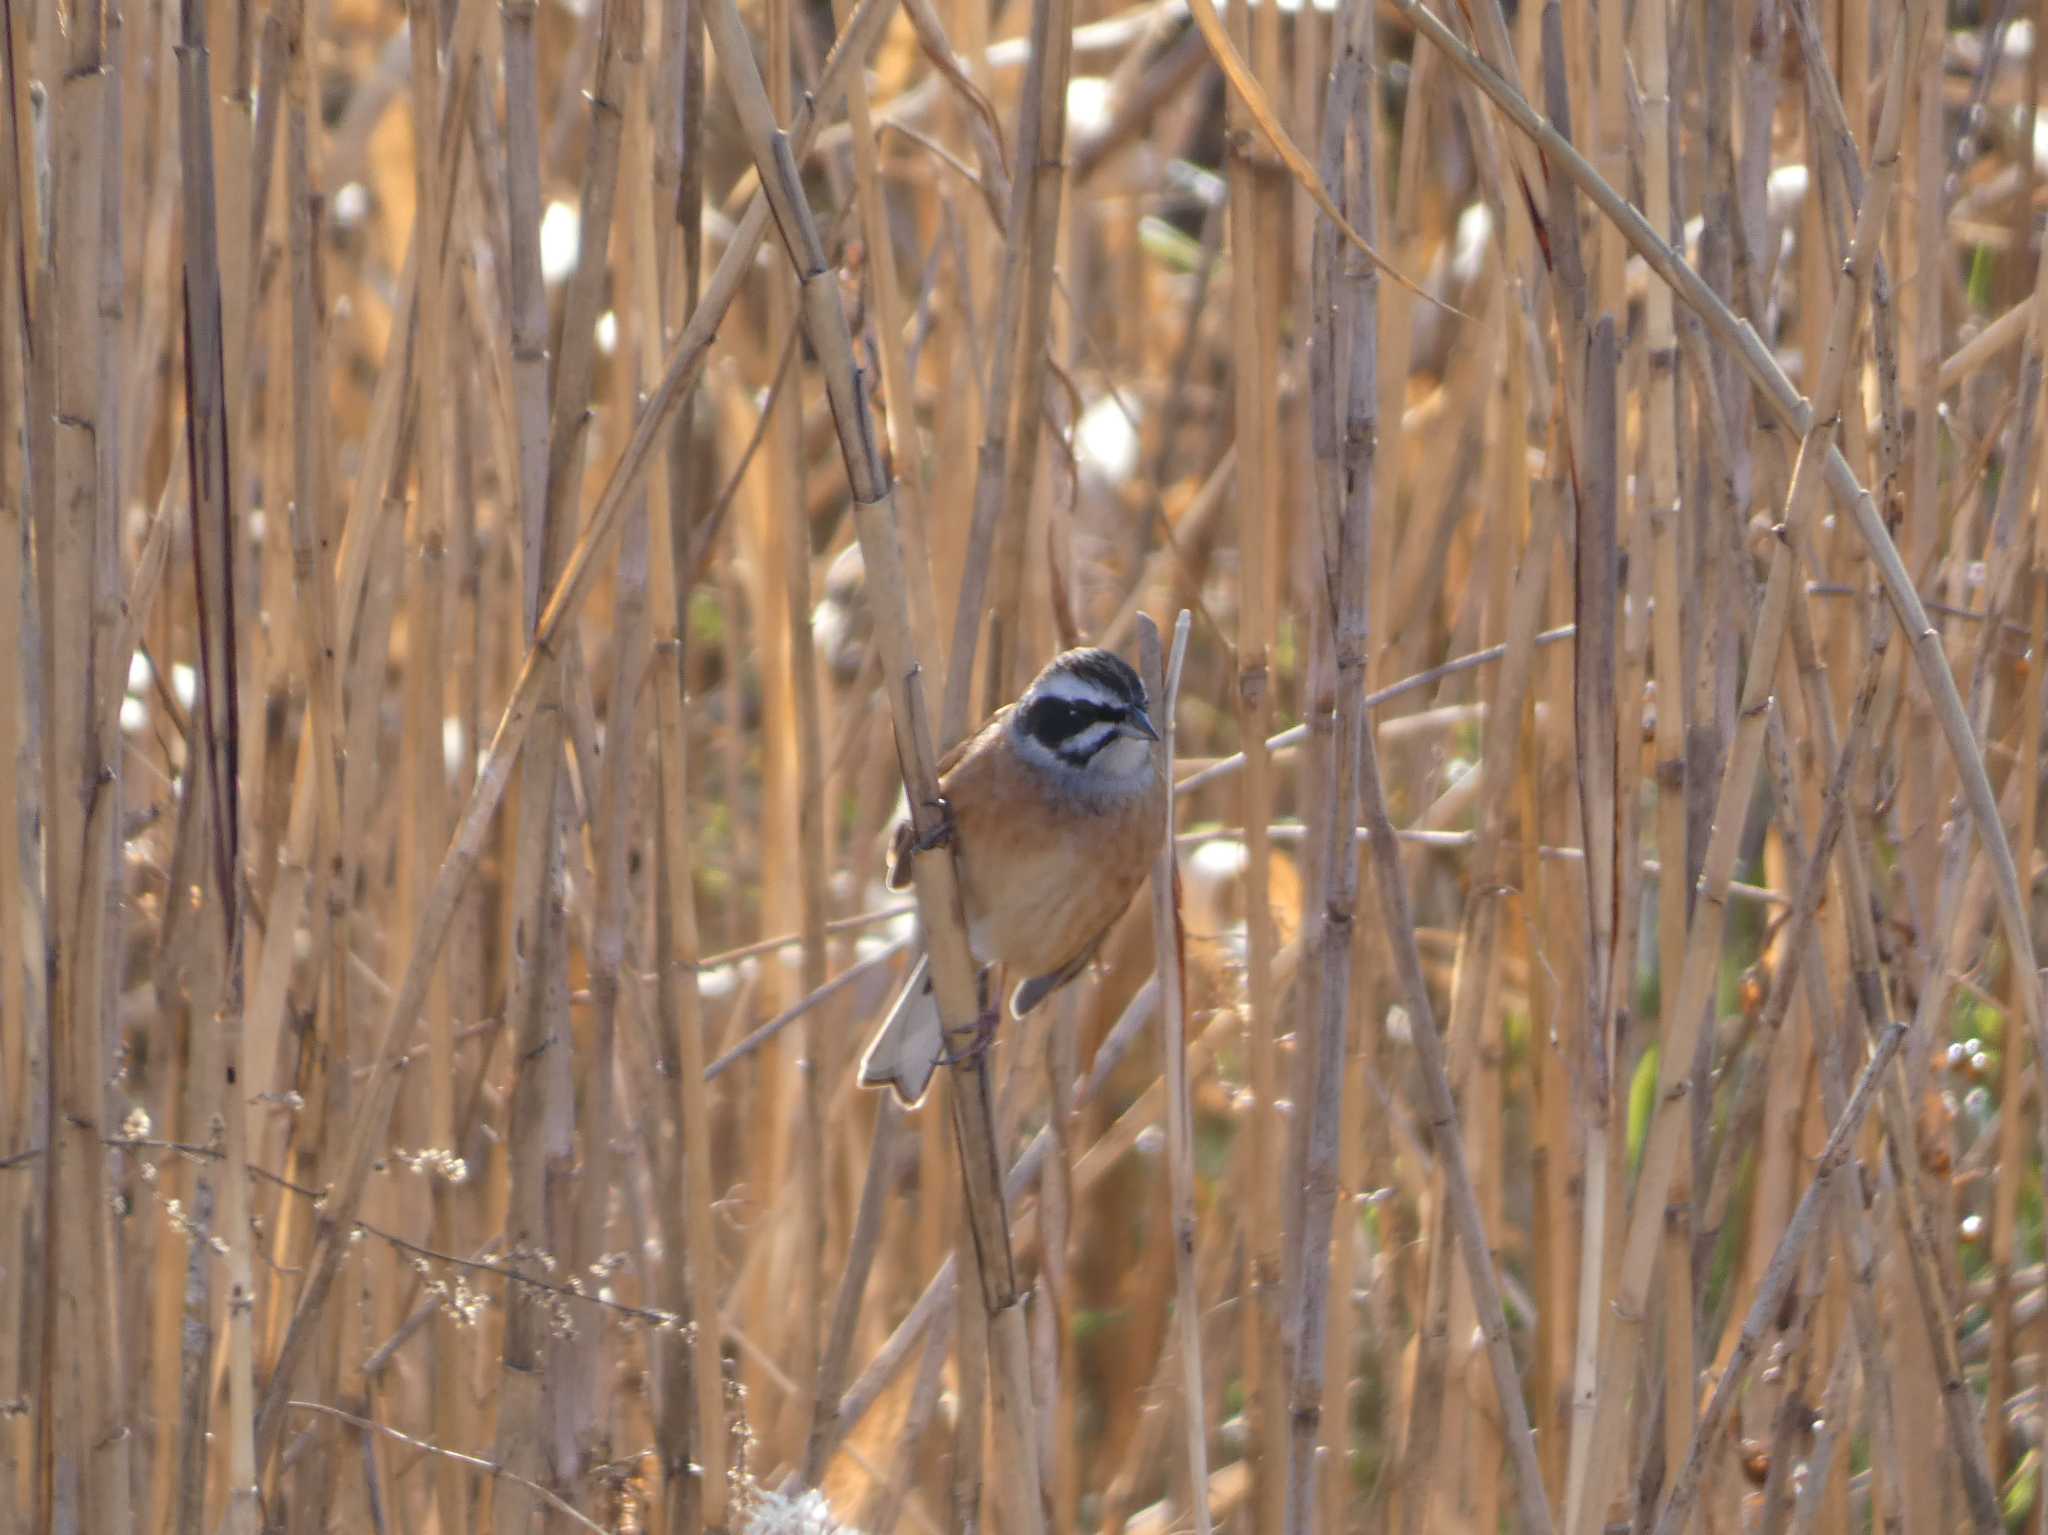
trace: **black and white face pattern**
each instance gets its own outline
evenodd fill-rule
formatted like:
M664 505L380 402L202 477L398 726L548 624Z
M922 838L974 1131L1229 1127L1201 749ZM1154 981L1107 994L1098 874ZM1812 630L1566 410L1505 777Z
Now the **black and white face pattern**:
M1149 744L1159 738L1147 714L1147 692L1133 668L1112 652L1094 647L1064 652L1041 673L1021 699L1015 717L1017 733L1030 755L1071 772L1120 778L1134 777L1149 766Z

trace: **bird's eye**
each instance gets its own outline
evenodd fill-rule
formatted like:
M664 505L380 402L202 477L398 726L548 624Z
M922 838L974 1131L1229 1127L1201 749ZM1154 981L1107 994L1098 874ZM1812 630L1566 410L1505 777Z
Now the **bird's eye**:
M1039 740L1051 744L1060 742L1072 736L1081 726L1078 709L1068 700L1048 696L1032 703L1026 722L1028 731Z

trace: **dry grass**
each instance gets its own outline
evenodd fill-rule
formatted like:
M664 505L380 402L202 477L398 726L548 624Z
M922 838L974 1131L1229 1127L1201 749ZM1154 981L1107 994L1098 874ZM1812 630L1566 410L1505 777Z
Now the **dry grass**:
M0 2L0 798L16 809L0 848L0 1532L997 1530L2041 1532L2048 1035L2035 956L2048 614L2048 282L2036 111L2047 8L2006 0L1345 0L1338 6L1094 0L437 0ZM926 820L936 753L1066 643L1115 643L1174 698L1175 842L1089 972L908 1116L852 1078L920 922L950 1019L976 1004L950 856L917 859L914 904L885 895L880 855L904 798Z

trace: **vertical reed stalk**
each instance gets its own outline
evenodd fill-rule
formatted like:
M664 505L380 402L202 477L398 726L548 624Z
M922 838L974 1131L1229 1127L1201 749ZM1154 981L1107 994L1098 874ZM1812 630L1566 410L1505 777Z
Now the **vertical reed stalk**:
M1193 0L1178 15L905 0L909 26L874 48L894 0L844 0L829 56L816 9L768 0L759 82L729 6L711 95L700 0L617 26L622 9L458 0L405 10L0 0L0 805L0 1499L0 1530L250 1528L465 1528L739 1529L760 1517L976 1527L1488 1528L1623 1517L1646 1531L1994 1529L2021 1517L2038 1276L2025 1266L2043 1027L2030 898L2048 588L2037 570L2043 349L2027 141L2043 65L2014 57L2022 0L1931 26L1904 3L1546 4L1389 7L1409 73L1369 85L1357 41L1384 16ZM1193 610L1175 724L1177 834L1154 897L1177 924L1129 1007L1126 945L917 1122L858 1094L836 1066L915 919L871 881L901 787L1052 638L1131 636L1162 697L1161 593ZM1429 288L1369 297L1364 229ZM1250 726L1231 683L1260 665L1270 715ZM1871 134L1901 89L1903 174ZM943 946L949 863L917 871ZM1227 757L1269 729L1256 797ZM1245 1054L1248 991L1278 1054ZM1399 134L1358 116L1407 94Z
M259 1424L259 1462L274 1452L291 1381L331 1289L382 1130L394 1103L402 1046L423 1009L433 965L452 923L456 907L482 856L484 843L554 664L554 648L593 584L599 554L618 527L671 413L698 377L708 345L767 229L768 206L758 196L743 216L697 310L671 352L660 383L640 412L627 445L605 484L547 602L487 751L417 927L417 941L379 1033L334 1192L320 1216L320 1241L268 1387ZM808 148L818 111L833 104L855 59L865 59L892 0L863 0L822 71L818 85L791 136L797 149Z
M0 477L0 697L0 913L0 1114L8 1128L0 1138L0 1157L19 1156L42 1144L46 1090L37 1078L47 1071L47 1023L27 955L41 946L43 891L26 835L39 802L25 674L33 653L32 593L24 578L30 521L28 468L20 451L31 415L25 354L30 231L26 221L33 176L24 184L19 128L25 123L25 90L17 117L16 5L0 4ZM39 1326L26 1262L8 1264L0 1277L0 1315L20 1319L20 1326L0 1330L0 1392L27 1399ZM8 1532L25 1531L37 1501L27 1482L35 1461L34 1427L25 1416L0 1428L0 1494L11 1494L18 1513ZM29 1178L0 1179L0 1242L19 1242L25 1254L32 1239L36 1186Z
M1681 512L1677 449L1677 351L1672 294L1663 284L1652 283L1646 297L1649 392L1646 422L1647 496L1639 502L1638 528L1648 533L1654 588L1653 648L1656 680L1655 755L1656 840L1664 855L1657 891L1659 977L1676 977L1682 971L1689 901L1688 862L1679 855L1689 844L1686 795L1688 708L1694 700L1687 684L1680 620L1686 596L1680 577L1679 541ZM1681 1146L1674 1173L1664 1252L1664 1437L1667 1479L1678 1474L1680 1454L1692 1435L1696 1394L1691 1256L1694 1227L1692 1146ZM1645 95L1642 168L1649 225L1669 237L1674 231L1671 166L1668 17L1664 0L1652 0L1637 11L1637 71ZM1659 1024L1660 1037L1671 1038L1676 1022L1667 1012Z
M1916 0L1894 35L1886 96L1872 162L1875 167L1859 217L1844 280L1835 289L1828 334L1800 459L1787 502L1754 640L1737 736L1724 778L1678 991L1676 1032L1665 1041L1659 1069L1659 1097L1641 1167L1610 1329L1603 1344L1589 1464L1578 1527L1589 1531L1606 1520L1606 1501L1618 1484L1621 1411L1628 1397L1647 1303L1647 1290L1682 1121L1676 1088L1689 1066L1725 921L1726 893L1744 806L1754 782L1777 650L1791 601L1792 543L1801 538L1830 448L1829 435L1846 372L1861 286L1868 274L1896 173L1906 72L1902 61L1916 45L1927 7Z
M820 359L855 506L885 679L915 827L921 839L930 832L938 798L932 741L919 690L893 501L854 364L843 305L795 171L789 137L775 122L732 0L711 0L705 16L783 241L801 284L806 328ZM952 1103L987 1325L1007 1519L1027 1535L1042 1528L1043 1513L1021 1310L994 1138L985 1057L977 1057L969 1071L956 1073ZM965 1026L977 1012L974 977L950 850L916 860L914 875L940 1013L951 1030Z
M103 729L109 680L97 664L101 583L120 566L99 439L104 407L98 263L82 256L44 265L28 298L30 371L28 444L33 496L45 649L42 675L45 893L49 974L42 1177L42 1255L36 1467L38 1529L69 1526L124 1535L131 1525L127 1391L115 1283L107 1080L104 999L108 881L114 867L119 800L116 755ZM107 237L102 179L119 146L103 142L109 73L103 54L106 13L95 3L73 8L65 36L57 37L54 7L43 15L40 42L63 67L42 72L50 136L51 251L98 252ZM189 5L184 42L188 55L204 43ZM185 111L208 99L187 89ZM187 149L187 176L199 174Z
M416 359L408 396L418 485L411 520L404 633L407 659L403 738L400 909L410 928L417 923L430 898L440 851L445 845L450 824L442 723L448 713L445 668L449 628L448 531L454 524L449 444L454 423L451 394L440 385L454 347L453 292L441 235L454 199L453 176L437 150L433 129L444 121L443 7L430 3L407 6L415 141ZM423 1135L428 1144L453 1158L455 1139L454 1017L447 970L436 966L425 1009L431 1071L424 1085ZM456 1405L453 1328L443 1318L435 1323L433 1368L441 1432L454 1429ZM445 1508L458 1500L454 1479L438 1467L436 1481ZM338 1361L342 1348L338 1326L327 1342L328 1360ZM441 1161L429 1176L439 1186L452 1169ZM517 1484L507 1484L509 1513L519 1507ZM437 1221L435 1237L452 1243L453 1233ZM446 1214L446 1199L436 1198L437 1213Z
M1281 1190L1282 1147L1272 975L1276 939L1271 914L1271 856L1267 829L1272 822L1273 788L1267 747L1272 707L1268 646L1271 635L1270 523L1278 503L1278 411L1268 381L1277 375L1277 357L1263 349L1262 306L1278 304L1265 234L1259 226L1261 176L1249 111L1235 92L1228 103L1228 205L1233 353L1233 405L1238 451L1239 618L1236 639L1236 715L1245 762L1238 819L1246 829L1245 898L1247 918L1245 1051L1253 1097L1247 1135L1249 1293L1253 1302L1241 1312L1257 1521L1263 1528L1280 1529L1284 1515L1288 1447L1281 1336L1281 1208L1258 1192ZM1230 23L1242 53L1250 23L1242 9L1232 9Z
M796 900L786 908L802 937L800 979L805 996L817 991L826 981L827 790L822 758L819 683L812 633L812 536L806 494L802 432L802 392L793 383L770 402L769 515L783 551L782 570L765 574L781 581L787 637L785 679L773 692L788 705L781 734L790 754L770 769L767 787L773 794L778 769L792 798L780 808L796 835L788 853ZM804 1021L799 1054L792 1061L798 1090L787 1098L794 1123L795 1179L791 1252L815 1251L818 1261L795 1262L795 1295L776 1302L793 1310L784 1364L797 1388L788 1394L779 1442L793 1446L815 1417L816 1403L808 1398L819 1368L824 1320L824 1270L835 1248L826 1200L827 1132L822 1072L826 1061L844 1057L825 1050L827 1019L814 1009ZM791 104L793 7L788 0L768 0L765 58L769 103L778 121L788 120ZM797 320L794 284L779 270L769 277L770 335L789 335Z
M1175 1312L1181 1379L1178 1411L1185 1438L1188 1518L1196 1535L1207 1535L1211 1528L1207 1436L1195 1246L1197 1233L1194 1155L1186 1046L1185 935L1181 916L1179 863L1174 838L1173 794L1168 788L1166 831L1151 878L1155 951L1159 959L1161 1045L1166 1102L1167 1163L1175 1271ZM1192 619L1185 609L1178 618L1160 697L1163 770L1171 784L1178 693Z
M1324 1434L1334 1434L1333 1454L1343 1451L1342 1424L1324 1424L1331 1242L1338 1192L1359 873L1354 827L1358 824L1360 740L1370 727L1364 702L1369 645L1368 578L1378 447L1378 272L1346 251L1347 270L1338 273L1336 231L1326 218L1316 220L1311 307L1315 322L1310 431L1315 454L1321 572L1310 599L1322 606L1316 629L1332 691L1327 704L1335 716L1327 760L1316 763L1322 780L1319 900L1310 942L1317 966L1315 986L1303 986L1302 1024L1296 1039L1307 1093L1296 1093L1301 1160L1293 1178L1301 1205L1293 1234L1298 1246L1283 1333L1291 1426L1285 1501L1287 1528L1302 1535L1316 1528L1317 1452ZM1322 173L1327 184L1342 185L1346 212L1368 240L1375 237L1374 138L1378 80L1374 17L1362 5L1345 14L1331 67L1323 121Z
M989 570L998 531L1023 516L1034 477L1044 377L1044 340L1056 241L1073 10L1071 0L1033 0L1028 67L1021 95L1008 209L1002 230L1009 237L987 358L988 376L982 408L982 438L976 463L973 508L956 604L940 720L940 739L951 743L967 730L977 644L987 601ZM1010 666L1014 659L996 655L997 666Z
M727 1525L729 1446L719 1312L708 1101L703 1082L704 1044L698 962L700 952L690 806L686 628L678 587L683 563L677 550L677 512L691 504L668 479L672 458L657 458L648 495L648 632L653 645L643 671L652 689L656 763L655 902L667 947L660 952L658 1001L675 1022L660 1037L675 1083L658 1085L654 1116L668 1143L651 1157L664 1255L655 1290L664 1306L693 1320L687 1332L665 1333L656 1341L654 1422L663 1530L676 1535ZM640 389L650 389L659 375L671 266L656 257L663 245L646 198L628 199L641 315ZM637 104L629 107L627 149L647 134L645 119ZM695 288L694 240L686 240L684 285ZM667 57L663 66L686 74L686 59ZM684 37L666 37L670 50L686 49ZM680 431L687 431L692 406L684 404Z

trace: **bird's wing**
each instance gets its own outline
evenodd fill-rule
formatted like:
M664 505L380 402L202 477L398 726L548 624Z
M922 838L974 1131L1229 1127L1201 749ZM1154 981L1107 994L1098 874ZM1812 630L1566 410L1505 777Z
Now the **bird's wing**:
M1073 979L1092 961L1114 923L1105 926L1079 954L1054 971L1022 981L1012 994L1010 1009L1012 1016L1021 1019L1053 993Z
M908 819L898 823L894 831L886 879L887 888L901 891L911 885L910 859L915 837L913 823ZM1007 717L1014 705L1005 705L994 713L976 730L957 743L940 758L936 766L941 796L947 793L947 780L972 748Z
M975 730L956 743L939 758L936 767L942 794L945 786L944 782L972 746L979 741L993 728L1005 720L1014 708L1014 704L1006 704L994 712Z

